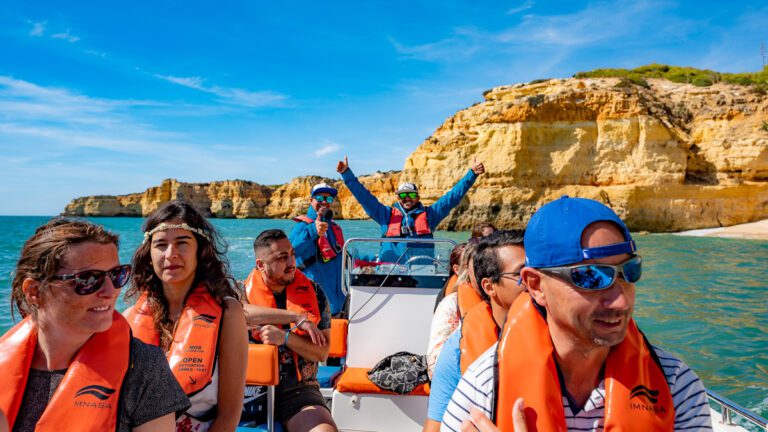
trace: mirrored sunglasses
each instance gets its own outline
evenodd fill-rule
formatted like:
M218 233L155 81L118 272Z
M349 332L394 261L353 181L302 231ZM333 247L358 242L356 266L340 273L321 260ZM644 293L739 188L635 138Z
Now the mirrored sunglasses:
M109 277L114 287L119 289L126 285L131 273L131 266L127 264L118 266L106 271L94 270L88 270L72 274L60 275L53 276L51 280L61 280L63 281L74 280L74 292L79 295L89 295L99 290L104 282L105 277Z
M332 196L319 196L319 195L314 197L315 200L322 203L322 202L333 203L334 201L334 197Z
M634 283L640 279L642 272L642 260L640 256L635 256L622 263L617 265L599 264L586 264L569 266L542 268L540 270L558 277L565 281L570 283L578 288L588 290L601 290L609 288L614 284L617 277L621 275L626 282Z
M418 197L418 193L414 192L400 192L398 195L400 199L404 199L408 198L415 199Z

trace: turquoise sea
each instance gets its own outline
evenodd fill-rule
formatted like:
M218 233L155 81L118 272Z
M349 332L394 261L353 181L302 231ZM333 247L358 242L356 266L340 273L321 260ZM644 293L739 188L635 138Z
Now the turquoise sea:
M768 242L748 240L688 237L669 235L642 235L635 237L645 264L643 278L637 283L636 320L652 342L682 358L698 373L707 387L731 399L764 417L768 417L768 264ZM291 229L293 222L286 220L251 219L247 220L212 220L229 244L228 256L235 276L240 280L245 277L253 264L252 242L259 232L268 228ZM23 242L48 217L19 217L1 216L0 223L5 234L0 239L0 298L9 299L11 275ZM121 240L120 254L122 262L128 263L133 252L142 239L141 218L99 218L93 220L120 234ZM379 229L371 221L340 221L347 237L376 237ZM0 333L6 331L13 323L10 313L10 302L6 300L6 306L0 309ZM465 242L468 233L439 232L437 236Z

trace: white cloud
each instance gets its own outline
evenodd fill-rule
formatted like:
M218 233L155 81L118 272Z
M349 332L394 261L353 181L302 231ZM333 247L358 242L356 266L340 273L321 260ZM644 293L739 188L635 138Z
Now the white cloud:
M206 86L204 78L196 76L188 77L180 77L156 74L154 77L179 85L218 96L221 102L253 108L274 107L283 106L289 97L280 93L269 91L253 91L237 88L221 87L216 85Z
M331 142L325 142L323 146L318 149L314 151L314 156L318 157L330 154L336 152L342 148L339 144Z
M15 185L13 200L19 208L35 206L29 197L37 190L50 190L50 184L69 185L69 189L57 187L46 210L47 214L58 213L69 200L77 196L105 193L105 185L109 185L107 193L118 193L122 191L139 191L166 178L172 177L187 181L205 182L214 179L253 178L253 163L275 168L278 153L263 152L249 144L206 141L188 133L160 129L143 119L147 107L167 108L164 104L151 101L117 100L90 97L68 89L47 87L11 77L0 75L0 167L0 185ZM260 180L266 181L284 174L268 168L259 171Z
M527 0L526 2L519 6L514 8L512 8L507 11L507 15L512 15L530 9L534 6L534 4L533 0Z
M390 37L390 42L401 58L446 63L472 59L481 53L497 55L515 49L537 50L544 48L572 49L599 46L617 42L623 43L641 35L644 43L651 43L654 39L668 42L672 39L682 39L697 28L692 21L679 18L667 12L672 4L662 0L617 0L609 2L596 2L572 13L557 15L524 15L519 23L504 29L491 31L473 27L456 27L449 36L433 42L409 46ZM517 13L533 7L533 1L529 0L521 6L511 9L508 13ZM610 25L601 25L606 19L610 19Z
M74 43L79 41L80 37L71 34L70 30L68 28L66 31L62 33L58 33L51 35L51 38L64 40L70 43Z
M46 21L41 21L43 22L30 22L33 26L33 27L29 34L30 36L37 37L43 36L45 29Z

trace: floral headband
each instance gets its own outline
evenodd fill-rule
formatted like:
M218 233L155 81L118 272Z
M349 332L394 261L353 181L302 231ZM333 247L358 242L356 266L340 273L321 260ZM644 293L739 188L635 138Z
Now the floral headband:
M198 228L192 227L185 223L177 224L161 223L151 230L144 233L144 242L148 241L151 237L156 232L179 228L192 232L196 233L200 235L210 241L209 235L203 230Z

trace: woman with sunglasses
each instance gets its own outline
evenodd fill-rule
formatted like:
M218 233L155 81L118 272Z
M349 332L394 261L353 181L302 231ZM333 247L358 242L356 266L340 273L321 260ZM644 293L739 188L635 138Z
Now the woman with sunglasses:
M124 312L135 335L147 343L160 346L166 354L173 373L193 405L176 421L177 431L235 431L242 410L247 354L247 332L239 287L230 273L228 261L224 255L225 246L212 226L193 206L181 201L171 201L161 207L148 217L143 227L145 239L134 255L132 285L126 295L137 300L136 304Z
M85 221L55 218L37 230L25 243L15 270L12 285L12 314L14 304L24 319L0 338L0 411L5 413L12 431L50 431L57 430L98 431L172 431L176 412L186 410L190 403L171 373L161 351L132 337L128 322L114 309L120 290L130 278L131 266L119 264L118 237L99 226Z

